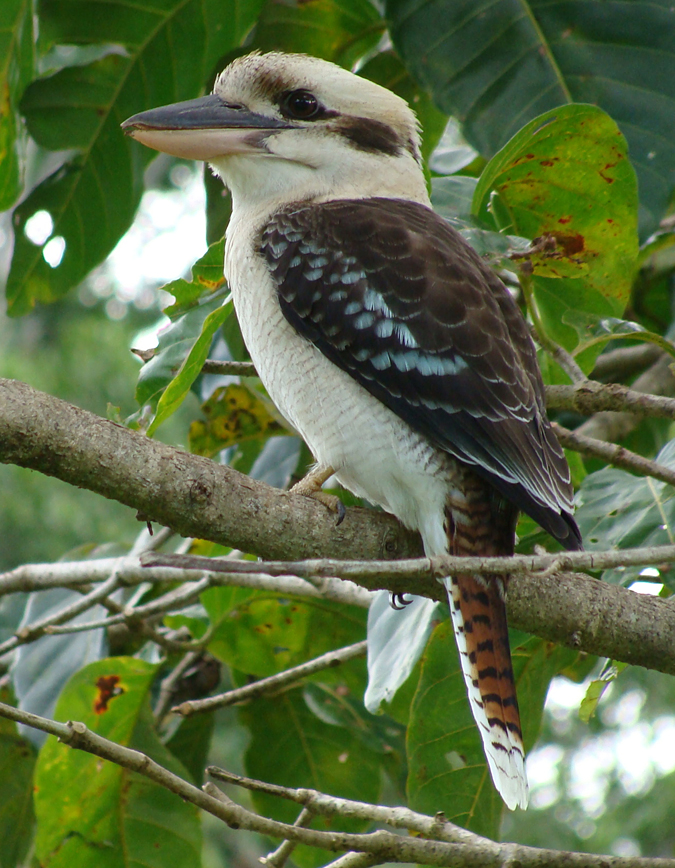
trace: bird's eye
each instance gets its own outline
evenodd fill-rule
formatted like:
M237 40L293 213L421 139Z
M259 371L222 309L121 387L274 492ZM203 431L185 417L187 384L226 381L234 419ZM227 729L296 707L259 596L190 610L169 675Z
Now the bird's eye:
M289 93L283 98L281 106L282 113L296 119L309 120L315 117L319 112L320 104L317 98L311 92L304 90L297 90Z

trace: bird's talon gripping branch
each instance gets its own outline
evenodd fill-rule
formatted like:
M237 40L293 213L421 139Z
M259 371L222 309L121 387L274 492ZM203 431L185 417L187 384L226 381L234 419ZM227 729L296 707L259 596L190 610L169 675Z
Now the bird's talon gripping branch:
M395 610L401 610L412 604L413 600L411 599L406 599L406 595L401 593L390 594L390 607Z
M290 489L290 492L314 499L325 505L329 510L337 515L336 526L340 525L346 516L346 509L340 498L322 490L322 486L335 472L331 466L321 465L311 471Z

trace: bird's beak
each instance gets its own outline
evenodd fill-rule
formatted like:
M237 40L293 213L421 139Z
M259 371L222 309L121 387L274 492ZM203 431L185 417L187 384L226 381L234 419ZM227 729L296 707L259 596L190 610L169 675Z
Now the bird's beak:
M123 131L144 145L171 155L188 159L207 161L227 155L264 151L264 139L270 131L294 128L292 123L254 113L242 106L228 105L214 94L205 97L164 106L136 114L121 124Z

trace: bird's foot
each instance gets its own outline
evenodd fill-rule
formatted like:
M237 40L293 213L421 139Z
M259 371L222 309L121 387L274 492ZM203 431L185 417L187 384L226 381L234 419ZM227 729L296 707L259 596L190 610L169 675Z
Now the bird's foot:
M336 526L344 520L346 513L346 508L339 498L322 490L323 483L333 475L335 470L330 466L320 465L311 471L290 489L291 493L297 494L314 499L322 503L332 512L336 513L337 517Z
M391 608L395 610L401 610L412 604L413 600L411 599L407 599L405 594L398 593L390 594L390 599L389 603Z

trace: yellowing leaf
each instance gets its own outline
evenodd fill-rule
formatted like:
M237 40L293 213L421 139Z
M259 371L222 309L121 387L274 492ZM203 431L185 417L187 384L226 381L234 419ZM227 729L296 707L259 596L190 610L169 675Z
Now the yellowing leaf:
M218 388L201 407L207 420L196 420L190 425L189 438L190 450L197 454L211 457L223 449L238 443L263 436L280 435L289 433L270 412L267 405L260 396L242 384L231 384L224 387Z

